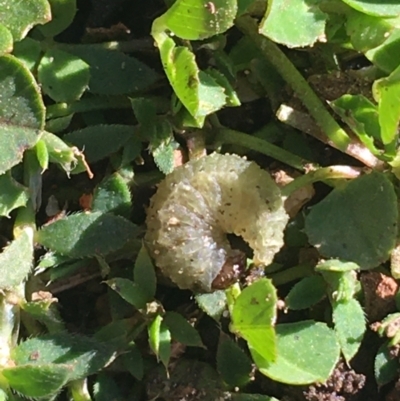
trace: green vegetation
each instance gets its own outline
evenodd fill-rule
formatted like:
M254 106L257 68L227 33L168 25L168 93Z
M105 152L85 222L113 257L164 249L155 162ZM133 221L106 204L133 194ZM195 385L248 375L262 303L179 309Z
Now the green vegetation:
M0 12L0 401L25 399L89 401L128 400L223 400L246 401L313 400L311 392L337 392L344 399L365 400L364 375L369 396L378 398L378 391L399 380L400 306L397 281L400 277L398 228L400 84L400 0L368 0L180 0L121 2L116 7L99 1L96 15L113 16L96 26L93 8L76 0L2 0ZM290 218L284 233L284 245L270 266L259 266L245 243L234 244L247 256L247 265L235 284L209 293L194 293L179 289L160 274L144 241L146 210L157 183L188 159L195 160L213 151L246 156L273 174ZM360 381L352 389L329 387L340 373ZM77 17L87 9L93 25ZM75 40L70 33L86 28L86 33ZM278 178L285 174L294 177L284 186ZM212 174L202 182L212 188ZM246 198L245 190L236 201Z

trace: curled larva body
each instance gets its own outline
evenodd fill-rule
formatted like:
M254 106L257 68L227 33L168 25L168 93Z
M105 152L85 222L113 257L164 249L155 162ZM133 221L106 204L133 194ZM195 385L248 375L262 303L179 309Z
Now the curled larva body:
M288 220L279 189L268 173L260 168L256 163L248 161L236 155L223 155L215 153L178 167L161 182L156 193L151 200L146 222L147 226L145 241L151 255L164 275L168 277L182 289L191 289L197 291L211 291L213 282L225 264L235 254L226 237L226 233L232 233L243 238L254 251L254 263L268 265L283 244L283 231Z

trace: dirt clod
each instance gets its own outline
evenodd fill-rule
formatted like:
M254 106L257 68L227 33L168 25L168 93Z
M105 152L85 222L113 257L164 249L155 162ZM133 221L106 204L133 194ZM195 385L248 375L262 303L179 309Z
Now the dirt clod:
M355 400L359 391L364 387L365 381L365 376L357 373L353 370L348 368L344 362L340 362L331 376L325 384L319 384L311 385L304 393L305 400L310 401L348 401Z
M378 272L367 272L361 275L360 279L364 293L365 299L365 310L370 322L381 320L390 313L396 310L395 300L395 296L398 290L398 283L391 277Z

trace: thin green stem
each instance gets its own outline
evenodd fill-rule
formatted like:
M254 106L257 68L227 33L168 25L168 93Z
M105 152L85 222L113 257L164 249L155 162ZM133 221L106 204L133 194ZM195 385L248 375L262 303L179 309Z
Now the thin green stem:
M279 147L261 139L247 134L224 127L216 128L216 143L220 142L227 144L238 145L261 153L266 155L301 171L305 171L308 167L312 166L312 163Z
M314 269L311 265L302 264L287 269L271 275L266 274L272 281L275 287L277 287L288 283L308 276L312 274Z
M340 150L345 151L350 142L350 139L346 132L342 129L330 114L304 78L282 51L281 51L277 45L259 33L257 23L254 19L248 16L242 16L236 20L236 26L255 43L262 52L264 56L276 69L282 77L291 87L320 127L325 133L335 144Z
M124 96L113 96L103 97L97 96L95 97L87 97L71 103L59 103L52 105L48 106L46 112L46 119L52 119L62 117L75 113L79 112L83 112L106 109L118 109L131 108L131 104L128 98Z
M295 191L303 187L311 184L318 181L325 181L335 179L353 179L360 175L360 170L358 170L348 166L329 166L331 167L320 168L294 179L293 181L286 185L281 189L282 196L287 197Z
M98 110L109 109L131 109L131 102L129 98L125 96L95 96L91 97L85 97L77 101L70 103L58 103L47 107L46 112L46 116L48 120L69 115L75 113L79 113ZM166 112L169 107L169 102L164 98L152 96L153 97L148 97L155 105L158 112Z

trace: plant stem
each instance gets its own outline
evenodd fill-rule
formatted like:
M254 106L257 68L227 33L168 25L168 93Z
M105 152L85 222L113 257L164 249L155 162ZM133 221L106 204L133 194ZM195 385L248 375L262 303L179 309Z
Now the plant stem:
M271 275L266 274L272 281L275 287L277 287L299 279L311 275L314 269L311 265L302 264L287 269Z
M342 129L326 109L321 101L308 84L304 78L282 51L281 51L277 45L259 33L257 23L254 19L248 16L242 16L236 20L236 25L245 35L249 36L252 40L262 52L263 56L271 63L286 82L288 82L296 94L324 132L335 144L340 150L345 151L350 142L350 139L346 132Z
M293 181L286 185L281 189L281 193L283 197L287 197L295 191L303 187L311 184L318 181L324 181L334 179L353 179L359 176L361 172L360 170L353 167L347 166L329 166L331 167L320 168L294 179Z
M312 163L279 147L268 142L250 135L227 128L223 127L216 127L216 143L220 142L227 144L238 145L261 153L273 158L294 168L301 171L306 171L306 169L313 166Z
M58 103L47 107L46 112L46 116L47 120L66 116L75 113L107 109L131 109L131 102L129 98L125 96L95 96L91 97L87 96L77 101L70 103ZM169 103L164 98L153 96L145 98L150 99L155 105L158 113L159 112L163 113L168 111Z

